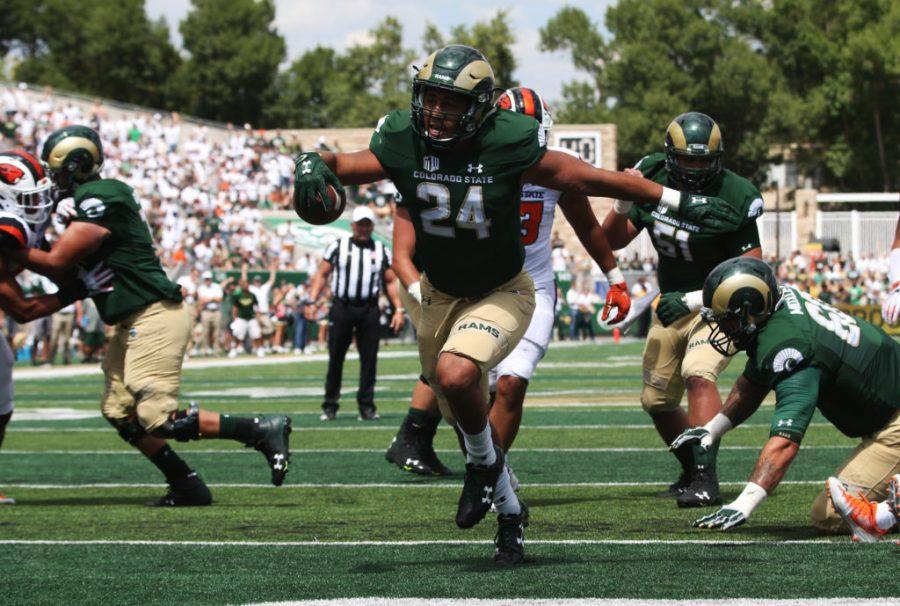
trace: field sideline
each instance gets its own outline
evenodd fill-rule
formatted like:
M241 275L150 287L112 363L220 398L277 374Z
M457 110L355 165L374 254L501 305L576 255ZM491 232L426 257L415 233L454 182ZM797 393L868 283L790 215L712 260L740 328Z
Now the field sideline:
M497 570L491 562L494 520L490 517L472 531L459 531L452 522L463 466L452 430L443 426L435 441L441 457L458 474L437 480L405 474L383 460L383 453L404 414L417 369L415 352L410 347L390 347L380 359L377 398L382 421L364 425L356 420L353 389L346 390L338 421L325 426L317 419L325 365L324 356L267 360L190 361L183 386L184 396L220 412L286 412L294 418L293 459L285 487L270 487L262 456L228 442L202 441L174 446L213 488L213 507L181 510L148 509L143 503L163 493L162 478L151 465L132 452L97 414L102 378L93 368L17 370L17 411L0 455L0 490L17 499L18 505L0 508L0 559L4 572L3 604L115 603L120 604L336 604L324 600L363 599L347 603L414 604L397 598L432 598L434 604L568 604L580 606L583 598L604 598L603 604L678 603L672 600L738 605L787 603L872 604L900 599L895 571L900 548L889 541L876 545L853 545L847 537L820 537L807 521L811 500L854 445L818 416L783 486L757 510L749 524L728 533L695 531L689 523L707 510L682 510L653 494L677 475L675 460L665 452L638 400L641 384L640 343L552 347L531 386L523 427L511 458L533 516L527 537L528 561L516 570ZM740 491L766 437L772 410L770 401L747 424L725 437L719 464L726 502ZM739 358L719 386L725 392L743 365ZM345 369L345 385L352 387L359 366L352 360Z

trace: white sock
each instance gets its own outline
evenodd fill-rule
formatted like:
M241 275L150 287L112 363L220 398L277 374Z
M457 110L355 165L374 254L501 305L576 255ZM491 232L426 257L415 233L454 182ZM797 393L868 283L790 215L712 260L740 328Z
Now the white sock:
M487 466L492 465L496 460L496 455L491 436L491 428L489 423L486 423L485 427L481 432L474 434L469 434L463 431L464 441L467 453L467 462Z
M886 500L877 504L875 514L876 525L878 529L886 531L889 530L898 523L897 518L891 510Z
M522 510L517 496L513 490L511 484L507 466L504 465L495 487L493 503L500 514L519 514Z

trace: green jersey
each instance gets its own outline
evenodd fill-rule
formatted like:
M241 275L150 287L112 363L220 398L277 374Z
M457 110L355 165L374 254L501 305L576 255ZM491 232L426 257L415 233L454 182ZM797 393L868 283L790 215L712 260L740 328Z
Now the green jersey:
M237 318L245 320L252 320L255 316L255 311L258 305L258 301L255 295L249 289L245 290L238 288L233 292L233 305L237 312Z
M477 297L510 280L522 270L524 254L521 238L520 199L522 173L540 160L546 150L545 132L537 121L523 114L502 110L489 117L479 132L463 151L433 149L412 130L409 110L391 112L381 120L370 142L370 148L389 175L401 195L400 205L408 209L415 229L417 259L431 282L437 289L456 297Z
M731 233L713 233L689 222L663 206L654 207L634 205L628 215L631 222L638 230L647 229L659 257L658 268L658 280L661 292L688 292L702 289L706 277L712 269L722 261L738 256L760 246L756 220L763 212L763 201L760 193L749 181L724 168L720 175L700 194L721 198L738 207L745 220ZM673 181L665 167L665 153L656 153L644 157L636 166L646 178L665 186L676 189L682 187Z
M112 179L102 179L83 184L75 191L74 200L77 215L71 220L92 223L107 229L110 233L98 249L83 262L85 267L92 267L102 261L115 272L112 292L96 294L92 297L104 322L108 324L116 324L135 312L159 300L182 301L181 287L167 278L158 259L149 228L142 216L141 209L134 197L132 188L120 181Z
M770 433L799 442L806 430L816 408L844 434L854 437L870 434L882 428L900 406L900 345L877 327L859 318L853 317L797 289L783 286L775 312L759 331L743 375L754 383L773 387L776 392L776 409Z

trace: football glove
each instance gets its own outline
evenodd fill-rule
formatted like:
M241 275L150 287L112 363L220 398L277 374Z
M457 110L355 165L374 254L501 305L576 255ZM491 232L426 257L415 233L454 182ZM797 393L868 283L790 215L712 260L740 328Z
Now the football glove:
M77 279L72 283L62 287L57 291L57 296L64 306L93 295L110 292L114 289L113 282L116 273L111 269L107 267L101 262L88 271L79 267Z
M691 313L685 294L682 292L670 292L661 295L656 310L657 316L664 327L666 327L683 317Z
M333 210L333 204L326 192L326 184L331 184L339 194L339 199L343 194L343 187L337 177L326 164L318 153L310 152L299 155L295 162L294 190L293 197L294 207L298 213L302 210L309 209L318 204L323 206L326 212Z
M601 316L601 321L609 325L613 325L618 323L625 319L631 307L631 302L626 283L623 282L615 284L611 284L609 291L607 292L605 304ZM613 308L617 309L616 314L613 318L609 319L610 314Z
M726 505L714 513L703 517L693 522L692 526L697 528L710 529L719 529L723 531L746 523L747 518L741 511Z
M712 445L713 441L711 434L705 427L694 427L684 431L675 438L669 446L669 450L673 452L686 444L696 444L703 453Z
M882 305L882 315L884 322L890 325L896 325L900 316L900 284L895 284L894 288L888 294Z
M691 194L682 191L678 211L679 215L688 221L713 232L730 232L736 230L743 222L744 216L736 206L721 198Z
M58 221L65 225L66 225L76 216L77 212L73 197L66 197L58 202L55 211Z

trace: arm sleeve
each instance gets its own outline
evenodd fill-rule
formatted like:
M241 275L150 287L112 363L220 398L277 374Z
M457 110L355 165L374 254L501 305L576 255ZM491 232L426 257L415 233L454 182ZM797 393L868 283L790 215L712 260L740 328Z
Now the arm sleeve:
M796 372L778 382L775 387L776 399L776 407L772 419L770 431L770 437L782 437L799 444L807 429L815 411L818 400L819 382L821 378L822 372L818 367L810 366Z
M323 260L327 261L333 265L336 265L337 261L337 257L339 245L340 241L339 240L332 243L326 250L323 256Z
M729 257L739 256L754 248L761 247L758 228L755 220L751 220L732 233L723 238L723 244Z

